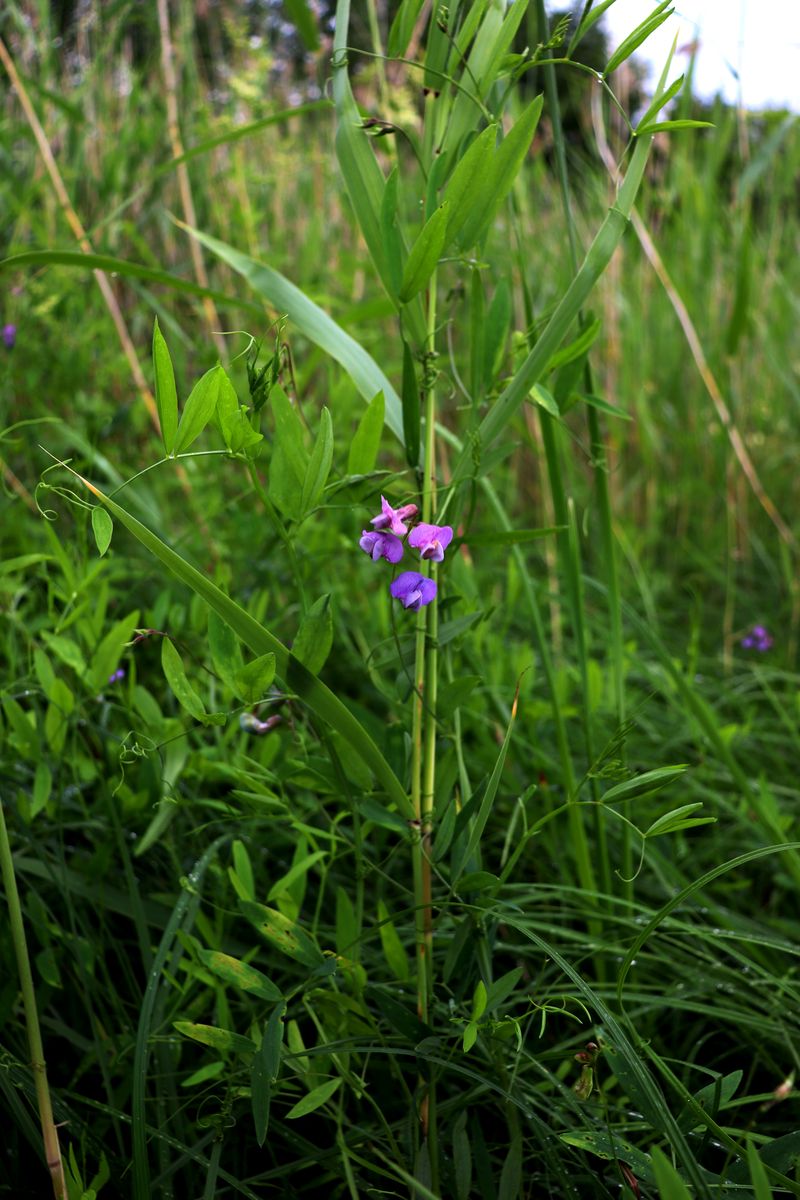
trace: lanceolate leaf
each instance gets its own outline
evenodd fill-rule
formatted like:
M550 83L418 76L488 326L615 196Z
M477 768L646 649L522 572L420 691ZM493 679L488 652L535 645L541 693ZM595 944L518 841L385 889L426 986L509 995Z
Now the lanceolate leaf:
M348 473L352 475L357 474L369 474L375 466L380 446L380 441L384 422L385 404L383 393L379 391L372 399L363 415L350 445L348 456Z
M155 534L87 480L73 472L94 496L101 500L120 524L124 525L154 557L204 600L234 631L245 645L257 656L271 652L275 654L277 675L318 717L339 732L372 771L386 791L389 799L404 817L412 820L414 813L408 795L370 735L337 696L325 685L280 641L204 575L169 547Z
M177 426L177 396L174 372L168 348L161 332L156 317L153 334L153 359L155 394L156 404L165 452L170 455L173 448Z
M197 438L211 419L215 412L223 369L218 365L205 373L193 388L186 402L178 427L174 446L176 454L185 451Z
M188 232L245 278L252 287L278 311L286 314L292 325L342 365L365 400L370 401L377 391L383 391L386 405L386 422L402 443L402 420L400 399L389 380L368 353L327 314L315 304L298 288L278 272L208 235L187 228Z
M321 413L319 433L303 481L301 499L301 511L305 514L314 508L320 500L331 468L333 453L333 428L329 410L326 406Z
M425 224L412 248L405 266L399 296L401 303L407 303L427 285L435 269L445 243L449 206L445 200Z

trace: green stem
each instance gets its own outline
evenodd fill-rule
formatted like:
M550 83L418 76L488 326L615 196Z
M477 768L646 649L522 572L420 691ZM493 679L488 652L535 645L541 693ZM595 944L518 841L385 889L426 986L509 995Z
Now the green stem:
M435 789L436 719L438 656L436 641L438 629L437 598L418 611L417 619L412 728L412 802L414 810L413 876L416 922L418 1011L420 1020L427 1023L430 1012L433 984L432 883L431 860L432 822ZM423 389L425 410L425 449L422 500L422 521L430 523L434 514L436 499L436 446L435 371L434 367L436 316L436 271L429 284ZM438 1168L435 1095L432 1083L425 1090L421 1100L422 1129L428 1145L433 1187L437 1188ZM429 563L429 574L435 581L437 573L435 564Z
M0 865L7 901L9 920L21 987L29 1051L40 1117L46 1163L50 1174L56 1200L63 1200L67 1195L59 1142L53 1115L37 1009L34 985L27 948L21 904L17 887L12 854L6 825L2 800L0 800Z

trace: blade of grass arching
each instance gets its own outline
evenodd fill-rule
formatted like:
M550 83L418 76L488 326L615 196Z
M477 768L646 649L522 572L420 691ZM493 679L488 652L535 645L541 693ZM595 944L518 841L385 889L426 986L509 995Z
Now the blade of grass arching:
M199 571L164 543L159 537L83 477L72 472L118 521L132 533L142 545L217 612L256 656L268 653L275 653L277 672L288 688L300 697L316 715L340 733L373 772L403 816L411 820L414 814L405 790L372 738L337 696L299 661L279 640Z
M550 944L527 926L526 922L512 911L504 908L496 910L497 915L505 924L516 929L543 952L573 983L587 1007L596 1013L605 1029L614 1054L624 1063L626 1075L636 1090L638 1103L646 1106L645 1116L668 1140L695 1190L693 1194L706 1200L713 1200L710 1187L700 1168L659 1087L643 1064L637 1051L631 1043L619 1022L609 1009L600 994L587 984L578 971Z
M611 520L611 508L606 465L606 452L600 431L599 416L594 406L586 404L596 496L600 520L602 544L602 560L607 586L611 658L618 729L624 727L625 715L622 628L615 540ZM553 64L546 64L542 67L553 136L557 172L567 233L572 270L575 274L578 269L578 245L570 194L565 146L555 71ZM622 874L626 880L633 876L630 826L623 822ZM587 680L584 675L583 680L587 747L590 762L595 759L591 749L591 718L586 708ZM546 40L545 33L547 27L544 0L535 0L541 40ZM588 395L594 393L591 368L587 357L585 369L585 384ZM604 888L610 892L609 863L604 855ZM581 631L583 627L584 611L581 603L576 614ZM597 798L596 780L592 780L595 801ZM631 895L632 883L625 883L625 887ZM604 831L598 808L598 825ZM582 659L585 668L585 655Z
M369 403L380 390L384 395L386 424L404 446L402 403L391 383L368 353L330 317L293 284L275 270L198 231L183 227L247 280L253 288L281 313L285 313L298 330L339 362L349 374L361 395Z
M165 929L149 975L142 1003L135 1046L133 1070L132 1113L133 1152L132 1161L134 1200L148 1200L151 1195L145 1114L147 1073L150 1051L151 1024L163 971L179 930L183 925L190 907L199 900L199 889L206 871L218 851L229 835L222 835L216 839L195 864L188 876L188 885L183 889Z
M607 266L628 225L632 207L642 179L649 154L652 136L637 139L630 165L616 197L590 247L580 268L535 345L483 420L477 432L477 438L484 454L506 427L528 395L531 388L541 377ZM473 463L473 448L471 443L463 452L454 466L452 483L456 484L469 477Z
M687 1109L690 1110L698 1125L703 1125L711 1135L718 1139L721 1145L744 1161L747 1159L747 1148L733 1137L726 1128L720 1126L704 1105L699 1102L688 1090L672 1070L667 1061L657 1054L650 1043L646 1043L644 1047L645 1052L673 1089ZM764 1162L763 1166L767 1177L777 1185L796 1196L800 1196L800 1184Z

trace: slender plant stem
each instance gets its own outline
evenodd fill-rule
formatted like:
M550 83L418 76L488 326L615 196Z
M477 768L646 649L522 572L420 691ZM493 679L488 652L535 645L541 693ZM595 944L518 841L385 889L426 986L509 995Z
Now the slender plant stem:
M43 1138L45 1157L56 1199L61 1200L67 1196L66 1186L57 1131L54 1121L45 1065L43 1045L37 1010L34 985L28 953L22 912L3 806L0 798L0 866L7 902L9 921L17 964L22 994L30 1059L33 1072Z

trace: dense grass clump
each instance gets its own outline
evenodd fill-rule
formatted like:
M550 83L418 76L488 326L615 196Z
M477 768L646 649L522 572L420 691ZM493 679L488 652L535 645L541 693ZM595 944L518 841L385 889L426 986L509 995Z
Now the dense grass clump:
M2 878L9 919L0 940L0 1103L6 1119L0 1187L13 1196L58 1196L173 1196L660 1197L800 1195L795 1085L800 1017L797 971L798 530L794 510L798 139L793 117L699 110L672 63L651 100L639 96L629 56L672 11L661 4L624 44L583 55L602 5L548 23L542 4L399 7L319 14L295 0L284 23L268 12L157 4L88 5L58 27L46 7L14 6L4 25L0 205L5 212L0 464L3 474Z

